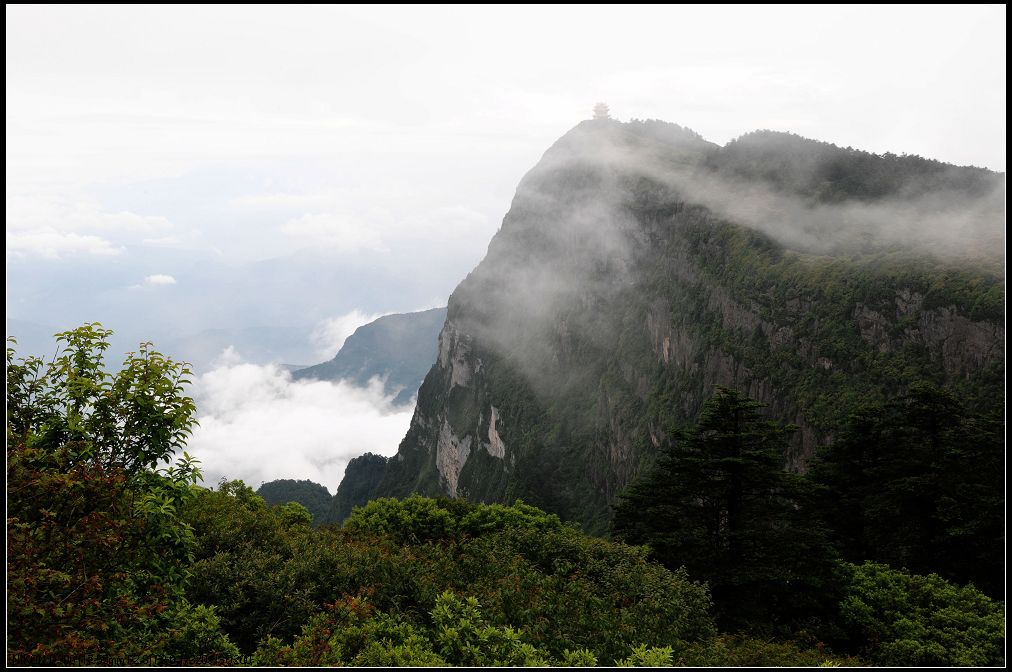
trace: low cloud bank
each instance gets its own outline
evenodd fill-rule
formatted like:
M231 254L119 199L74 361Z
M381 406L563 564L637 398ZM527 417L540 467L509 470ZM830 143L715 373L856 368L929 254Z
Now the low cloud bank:
M391 397L384 396L382 382L374 379L366 389L340 381L293 381L287 372L275 365L264 366L244 363L230 347L214 368L193 381L200 425L195 430L186 450L201 461L205 486L213 486L222 478L241 479L255 489L263 482L283 478L312 480L335 492L349 460L367 451L389 456L394 454L410 423L413 406L393 406Z

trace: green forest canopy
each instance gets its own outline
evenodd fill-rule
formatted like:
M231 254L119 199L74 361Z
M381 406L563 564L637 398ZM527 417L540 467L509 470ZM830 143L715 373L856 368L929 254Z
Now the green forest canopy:
M376 500L354 511L343 527L312 527L310 511L295 503L270 506L241 481L222 482L217 489L202 488L196 460L181 451L194 422L195 406L185 393L189 370L144 343L114 374L104 368L109 331L94 323L59 335L61 353L51 362L21 358L8 346L7 372L8 544L8 664L210 664L513 665L808 665L846 663L994 665L1003 663L1004 608L970 585L959 586L933 574L914 574L880 564L832 561L836 571L832 584L835 604L799 629L768 640L763 622L737 621L731 631L717 631L730 603L680 566L702 550L684 547L682 559L663 551L587 536L557 517L521 502L505 505L416 497ZM761 420L754 402L729 391L711 403L687 445L689 455L719 457L727 439L742 435L757 446L773 445L782 430ZM754 490L779 493L742 520L742 549L756 548L757 530L789 515L779 501L793 491L751 448L721 464L755 471ZM921 403L949 403L916 391L881 418L880 428L895 428L890 413L914 423ZM988 433L970 417L938 437L940 447L962 444ZM859 498L847 503L874 521L877 509ZM720 420L726 411L740 412L744 424L730 426ZM837 548L852 554L851 538L840 533ZM848 475L834 468L825 488ZM755 577L775 584L759 563Z

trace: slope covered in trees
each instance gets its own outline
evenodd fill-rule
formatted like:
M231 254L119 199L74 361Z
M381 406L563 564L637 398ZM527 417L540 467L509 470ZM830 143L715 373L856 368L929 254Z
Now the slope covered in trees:
M364 505L376 497L376 492L385 472L387 458L371 453L367 453L351 460L346 467L345 476L339 486L332 500L326 521L340 525L345 521L355 507Z
M329 514L332 504L332 496L325 486L308 480L280 479L261 484L256 493L269 505L282 505L291 502L295 502L306 508L312 516L314 524L322 524L328 521Z

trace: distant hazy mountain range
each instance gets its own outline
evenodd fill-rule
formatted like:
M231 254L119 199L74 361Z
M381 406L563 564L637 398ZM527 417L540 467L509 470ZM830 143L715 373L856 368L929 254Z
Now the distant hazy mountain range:
M321 364L306 366L306 327L257 327L204 330L198 333L160 339L154 344L158 350L176 359L189 362L199 374L211 370L226 348L232 347L244 361L256 364L282 362L281 366L291 371L296 379L336 380L345 379L364 387L373 376L385 380L385 394L396 395L395 404L402 405L410 402L425 375L436 360L438 335L446 316L446 307L412 313L387 315L361 327L351 336L333 359ZM75 328L77 324L53 325L8 318L6 322L6 335L17 337L17 355L52 356L56 348L54 333ZM117 330L107 357L111 366L118 364L123 352L134 350L144 337Z
M206 329L195 333L169 336L146 333L137 328L124 328L119 325L102 323L114 331L107 357L108 366L114 367L121 362L123 353L136 350L139 343L146 340L152 340L157 350L177 360L189 362L197 373L203 373L213 368L227 347L232 347L245 363L264 364L283 361L286 368L303 368L310 359L307 334L312 328L307 326L254 327ZM56 349L55 333L76 328L80 323L66 322L55 324L43 324L12 318L6 318L6 334L17 339L17 352L19 356L33 355L45 358L51 357Z
M410 403L426 374L437 359L437 338L446 318L446 307L413 313L388 315L360 327L348 338L336 356L327 362L294 371L292 375L297 380L313 379L334 381L344 379L362 387L375 377L383 379L386 394L395 396L394 402L399 405Z

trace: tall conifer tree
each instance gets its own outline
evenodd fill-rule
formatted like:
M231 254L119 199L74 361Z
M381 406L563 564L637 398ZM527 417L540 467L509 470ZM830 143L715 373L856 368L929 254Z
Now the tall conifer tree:
M697 424L660 455L654 468L628 490L617 505L612 529L617 539L651 546L657 559L670 568L685 566L692 578L708 581L718 616L726 627L771 630L794 628L819 615L832 584L832 556L820 526L808 517L809 487L804 479L783 469L786 444L794 428L763 419L759 403L733 390L718 387L718 393L705 404Z

